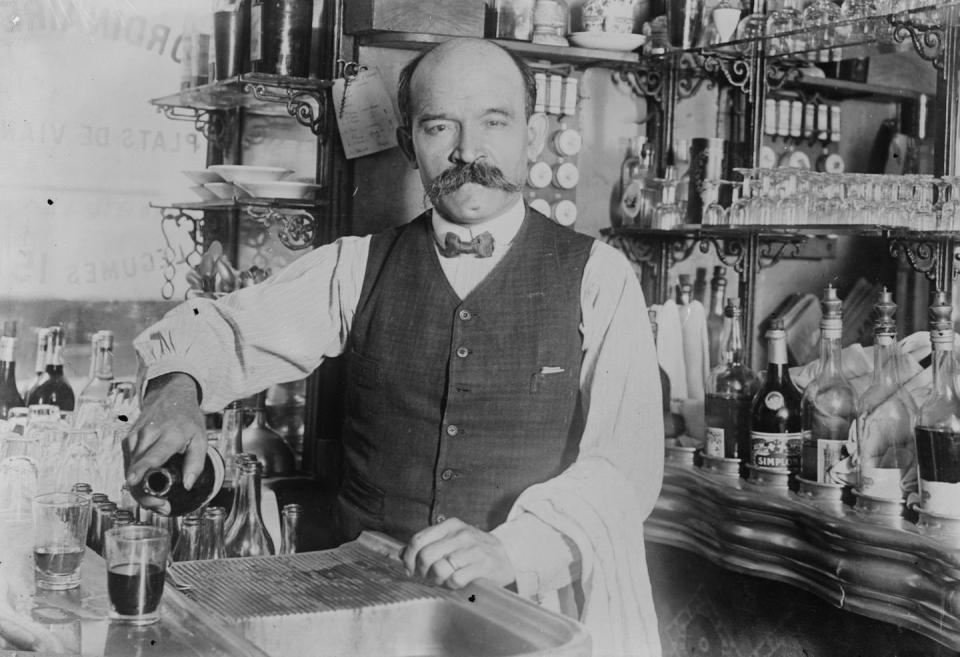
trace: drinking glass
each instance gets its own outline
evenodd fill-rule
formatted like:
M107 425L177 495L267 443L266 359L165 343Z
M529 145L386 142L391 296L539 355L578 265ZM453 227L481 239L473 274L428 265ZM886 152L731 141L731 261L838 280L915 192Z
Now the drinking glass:
M79 493L56 492L36 496L33 501L34 537L34 567L36 586L41 589L60 590L75 588L80 584L80 571L84 554L87 533L90 520L90 497Z
M38 476L36 464L34 460L24 456L12 456L0 460L0 518L15 521L29 521L31 516L31 501L36 496Z
M115 621L137 625L148 625L159 621L159 605L163 592L170 538L166 530L158 527L143 525L126 525L109 529L105 534L104 555L107 567L107 586L111 609L110 618Z
M830 0L815 0L803 10L802 17L803 26L807 28L823 26L822 28L814 31L811 45L818 48L826 48L834 45L836 34L832 24L837 22L840 18L840 8Z
M69 490L76 482L87 482L91 484L95 491L103 490L101 468L98 459L99 436L96 430L84 429L72 429L65 432L64 439L64 451L59 457L59 463L55 476L55 490Z

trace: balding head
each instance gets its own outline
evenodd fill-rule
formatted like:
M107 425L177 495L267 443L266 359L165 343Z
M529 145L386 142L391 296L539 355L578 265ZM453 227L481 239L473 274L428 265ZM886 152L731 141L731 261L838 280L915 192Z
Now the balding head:
M481 66L501 71L508 79L515 71L524 96L524 105L527 119L533 114L536 98L536 85L534 73L525 61L510 51L492 42L481 39L458 38L449 40L423 52L405 66L400 73L398 84L397 100L403 126L408 126L412 123L413 107L413 85L416 81L414 75L439 66L449 66L452 71L464 71Z

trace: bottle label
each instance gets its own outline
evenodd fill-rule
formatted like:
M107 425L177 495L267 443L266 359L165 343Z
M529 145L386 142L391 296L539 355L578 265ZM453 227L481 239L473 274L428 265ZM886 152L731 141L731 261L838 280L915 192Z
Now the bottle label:
M846 440L812 439L809 430L804 437L803 444L803 476L819 483L843 483L832 476L831 472L835 465L844 459L843 451L847 444Z
M865 466L861 466L860 479L860 493L872 497L885 499L898 500L902 498L901 484L901 472L899 468L881 468Z
M262 4L256 1L252 6L250 12L250 58L252 62L259 62L262 58Z
M955 517L960 516L960 483L953 483L933 481L928 481L921 478L920 487L923 510L926 512Z
M13 362L15 357L14 354L16 338L8 336L0 337L0 361L9 362Z
M715 458L723 458L725 455L725 450L724 429L716 427L707 427L705 434L705 454L710 457Z
M800 452L803 432L789 433L771 433L751 431L751 463L757 467L795 470L799 468L800 462Z

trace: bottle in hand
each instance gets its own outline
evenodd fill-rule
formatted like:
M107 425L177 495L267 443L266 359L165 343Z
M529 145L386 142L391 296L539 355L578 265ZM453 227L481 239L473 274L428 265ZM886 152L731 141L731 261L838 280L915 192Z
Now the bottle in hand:
M751 463L754 467L795 473L799 470L802 433L801 396L791 379L787 365L786 335L782 319L773 319L766 334L768 345L768 366L763 384L753 400L750 419Z
M139 485L135 485L130 488L130 494L139 502L145 495L163 499L170 505L165 514L171 516L183 516L196 511L212 500L222 487L224 478L224 463L222 457L213 447L208 447L202 471L189 491L183 486L183 476L184 454L175 454L162 466L148 470Z

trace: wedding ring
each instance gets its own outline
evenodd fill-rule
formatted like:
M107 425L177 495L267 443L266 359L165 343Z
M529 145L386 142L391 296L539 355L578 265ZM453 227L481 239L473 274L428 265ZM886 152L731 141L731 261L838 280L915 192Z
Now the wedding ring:
M445 559L449 565L452 571L454 571L458 570L458 568L454 563L451 556L449 555L444 558Z

